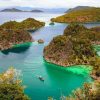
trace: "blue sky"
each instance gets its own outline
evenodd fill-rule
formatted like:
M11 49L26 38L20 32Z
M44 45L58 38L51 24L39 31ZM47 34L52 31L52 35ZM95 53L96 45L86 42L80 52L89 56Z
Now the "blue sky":
M100 0L0 0L0 7L4 7L19 6L24 6L33 7L37 7L42 8L40 7L45 8L69 8L81 5L82 6L93 6L100 7Z

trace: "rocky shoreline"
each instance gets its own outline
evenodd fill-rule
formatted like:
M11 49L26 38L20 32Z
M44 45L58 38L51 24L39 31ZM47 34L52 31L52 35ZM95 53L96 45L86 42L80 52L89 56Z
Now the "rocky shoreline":
M26 19L21 22L11 21L3 23L5 24L0 25L0 50L3 51L1 50L6 50L11 48L16 44L21 44L27 42L32 42L34 41L31 36L29 32L30 31L34 31L46 25L44 24L46 23L38 21L33 18L28 18Z
M11 31L5 30L7 31L1 30L0 33L1 33L0 38L0 49L1 51L6 50L11 48L15 45L17 44L21 44L27 42L33 42L34 41L31 36L29 32L21 30L18 30L14 31L16 30L13 31L9 30Z
M44 58L47 62L55 64L62 67L69 67L75 65L88 65L93 66L93 71L95 71L95 73L92 72L91 75L92 78L97 80L100 79L99 77L99 73L100 59L98 56L97 58L96 52L93 48L94 43L95 44L99 44L100 42L100 37L99 39L100 35L99 32L92 30L91 32L91 29L88 29L82 25L76 24L72 24L70 25L64 30L64 34L62 35L57 36L53 38L53 39L44 49L43 56ZM98 73L98 77L97 75Z

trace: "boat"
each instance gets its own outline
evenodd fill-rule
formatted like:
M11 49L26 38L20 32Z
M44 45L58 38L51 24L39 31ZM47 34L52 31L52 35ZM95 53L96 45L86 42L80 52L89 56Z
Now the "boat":
M44 81L44 78L41 76L37 77L42 81Z

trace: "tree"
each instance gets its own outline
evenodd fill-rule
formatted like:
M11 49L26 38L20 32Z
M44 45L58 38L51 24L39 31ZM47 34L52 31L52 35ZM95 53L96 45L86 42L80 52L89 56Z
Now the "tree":
M27 97L24 93L24 88L21 84L21 80L19 80L19 74L20 76L19 71L15 70L17 69L10 68L9 70L4 73L3 72L0 76L0 100L29 100L28 95Z

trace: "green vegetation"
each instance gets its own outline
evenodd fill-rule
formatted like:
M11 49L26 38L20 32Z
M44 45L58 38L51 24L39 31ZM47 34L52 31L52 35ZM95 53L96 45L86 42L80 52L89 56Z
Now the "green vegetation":
M21 30L0 30L0 50L3 50L11 48L16 44L21 44L25 42L32 42L33 40L29 32Z
M94 50L93 45L97 43L100 43L100 33L94 30L90 29L88 29L82 25L76 24L71 24L65 29L64 34L65 35L60 35L54 38L53 39L50 43L49 45L44 48L44 57L47 62L50 62L61 66L68 67L66 66L79 65L89 65L94 66L93 69L92 75L94 79L94 76L98 76L95 78L99 77L100 77L100 58L96 55L96 51Z
M64 15L60 16L56 18L52 18L51 21L54 22L66 23L70 23L75 22L81 23L94 22L100 22L100 8L90 7L91 8L81 9L71 11Z
M85 83L83 87L78 89L74 91L72 95L66 98L66 100L99 100L100 98L100 81L96 81L92 83Z
M32 31L37 29L45 25L45 24L44 22L40 22L36 20L33 18L29 18L21 22L12 21L4 23L5 24L0 25L0 50L3 50L8 49L13 47L13 45L17 44L21 44L27 42L32 42L33 40L29 32L26 32L31 30L32 30Z
M45 25L45 23L44 22L40 22L36 20L33 18L29 18L21 22L12 21L8 22L5 23L0 26L0 29L9 30L9 29L12 30L17 30L15 29L19 30L17 29L28 30L35 30Z
M24 88L21 84L21 80L19 80L19 72L15 69L12 68L10 69L4 73L0 74L0 100L31 100L28 98L29 97L24 94Z

